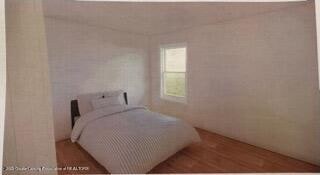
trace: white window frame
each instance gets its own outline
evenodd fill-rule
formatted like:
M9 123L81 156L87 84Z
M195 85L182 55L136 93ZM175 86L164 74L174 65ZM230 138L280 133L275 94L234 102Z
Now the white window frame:
M160 94L161 99L162 99L175 102L183 103L187 104L188 88L187 78L188 68L187 64L188 58L188 50L187 43L175 43L173 44L169 44L161 45L160 48L160 77L161 81ZM186 59L185 63L186 68L185 73L185 96L183 97L169 95L165 94L164 76L165 62L165 50L168 49L173 49L175 48L185 48L186 50Z

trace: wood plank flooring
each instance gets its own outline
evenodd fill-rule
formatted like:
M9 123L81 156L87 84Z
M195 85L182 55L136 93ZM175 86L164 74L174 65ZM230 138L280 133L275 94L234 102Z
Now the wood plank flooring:
M191 145L177 153L151 170L150 173L230 173L275 172L320 172L320 167L279 154L241 142L213 133L201 129L197 129L202 139L202 142ZM76 171L70 170L59 171L59 174L71 174L75 173L80 174L104 174L109 172L105 168L98 163L83 149L77 144L71 143L71 140L65 140L56 143L58 167L89 167L89 170Z

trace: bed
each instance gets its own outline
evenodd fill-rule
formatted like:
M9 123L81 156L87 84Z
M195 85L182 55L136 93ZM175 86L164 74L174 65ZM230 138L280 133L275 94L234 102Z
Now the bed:
M122 91L112 92L100 93L71 101L72 124L73 128L71 135L71 141L76 142L83 148L111 173L147 173L154 167L180 150L194 142L199 142L200 138L196 130L187 123L179 119L150 111L145 107L128 105L127 93ZM119 99L123 102L114 102L108 98ZM90 99L92 100L93 109L90 109L89 103Z

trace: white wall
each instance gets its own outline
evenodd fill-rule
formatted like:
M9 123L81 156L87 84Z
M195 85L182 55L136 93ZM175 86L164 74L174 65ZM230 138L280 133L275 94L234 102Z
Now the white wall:
M148 74L147 76L148 55L147 48L148 38L142 35L130 34L102 28L46 17L46 25L50 70L52 87L55 130L55 136L56 140L60 140L69 138L71 130L70 101L75 98L79 94L91 92L96 92L109 90L122 89L128 92L129 100L129 104L148 104Z
M153 36L151 40L151 66L150 70L151 78L151 105L153 110L185 119L198 127L230 137L277 152L320 165L320 129L319 125L320 115L320 107L317 76L316 43L314 12L313 3L306 5L284 10L217 24L198 27L183 31ZM187 42L188 48L188 101L186 105L171 102L160 99L159 58L159 44Z
M44 24L41 1L35 0L22 1L20 0L6 0L6 17L7 75L6 110L4 154L4 166L29 167L39 168L43 167L52 168L56 168L56 156L54 139L52 110L50 86L49 87L48 62L44 29ZM56 171L5 171L5 174L56 174Z

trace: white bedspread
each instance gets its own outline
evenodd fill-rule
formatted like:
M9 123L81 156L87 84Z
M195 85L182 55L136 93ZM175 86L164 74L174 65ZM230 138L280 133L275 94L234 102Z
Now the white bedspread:
M197 131L184 121L171 117L165 116L161 114L152 112L143 107L119 105L111 107L104 108L88 113L77 120L71 135L72 142L76 141L102 165L111 173L145 173L149 171L158 164L166 159L181 149L193 142L201 141Z

